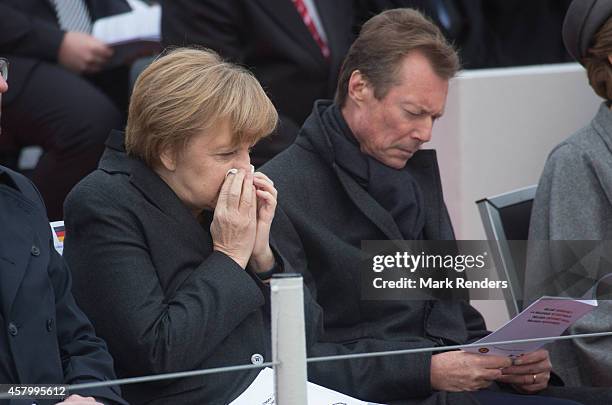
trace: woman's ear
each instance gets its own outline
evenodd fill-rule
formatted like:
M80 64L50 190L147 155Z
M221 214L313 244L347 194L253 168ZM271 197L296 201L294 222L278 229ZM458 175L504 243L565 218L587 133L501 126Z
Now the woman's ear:
M608 57L609 62L612 66L612 54L609 54Z
M160 161L162 165L167 171L174 172L176 169L176 153L174 148L170 147L165 147L160 156Z

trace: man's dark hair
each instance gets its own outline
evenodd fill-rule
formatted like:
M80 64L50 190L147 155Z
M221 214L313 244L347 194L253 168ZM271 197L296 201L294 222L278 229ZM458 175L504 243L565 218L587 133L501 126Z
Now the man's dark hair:
M385 96L392 85L397 84L397 72L404 57L411 52L420 51L429 61L434 71L440 77L448 80L454 76L460 67L458 55L452 45L447 41L438 27L419 12L412 9L405 8L388 10L369 19L363 26L358 37L352 45L341 67L335 101L337 105L344 106L348 93L348 86L351 75L355 70L359 70L373 87L375 97L380 100Z

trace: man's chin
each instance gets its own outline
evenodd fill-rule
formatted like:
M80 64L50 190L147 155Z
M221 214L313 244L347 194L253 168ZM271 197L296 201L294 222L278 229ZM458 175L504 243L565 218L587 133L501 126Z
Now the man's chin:
M397 170L402 170L406 165L408 161L413 155L413 153L405 151L397 152L392 155L393 156L388 155L384 155L380 154L376 155L368 154L379 162L387 166Z
M406 165L409 158L392 158L390 159L386 159L385 161L381 161L381 163L385 164L387 166L397 170L402 170Z

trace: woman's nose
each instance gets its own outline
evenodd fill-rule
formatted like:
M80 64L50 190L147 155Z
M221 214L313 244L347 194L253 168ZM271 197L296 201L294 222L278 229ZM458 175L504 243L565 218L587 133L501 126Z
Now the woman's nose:
M240 169L244 170L246 173L251 172L252 168L250 160L250 155L249 157L248 153L243 156L238 157L234 163L234 167Z

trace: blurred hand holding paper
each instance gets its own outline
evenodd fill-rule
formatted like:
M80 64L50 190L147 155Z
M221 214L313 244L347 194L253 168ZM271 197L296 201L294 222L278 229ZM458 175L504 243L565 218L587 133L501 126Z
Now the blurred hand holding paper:
M131 62L140 57L160 51L161 25L161 8L158 4L148 5L139 0L127 0L133 11L102 18L95 21L92 30L93 36L111 46L115 52L109 64L110 67Z
M537 300L519 314L497 330L476 342L483 345L478 347L467 348L463 351L475 353L505 356L518 356L522 354L535 351L548 342L521 343L500 345L489 345L493 342L561 336L563 332L579 319L597 307L597 300L578 300L566 298L544 296Z
M269 368L264 368L253 382L237 399L230 403L230 405L275 405L274 392L274 371ZM307 394L309 405L333 405L337 404L350 405L382 405L362 401L312 383L308 382Z

